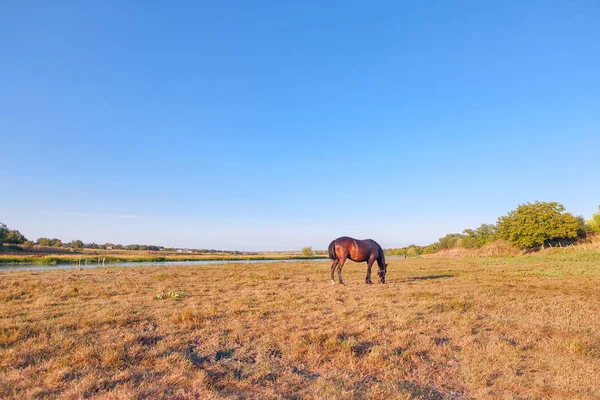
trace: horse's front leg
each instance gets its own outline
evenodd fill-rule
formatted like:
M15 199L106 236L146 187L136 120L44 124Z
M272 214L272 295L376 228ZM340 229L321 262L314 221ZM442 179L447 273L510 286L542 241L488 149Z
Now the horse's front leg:
M365 281L366 284L373 284L371 277L372 266L374 262L374 260L369 260L367 263L367 273Z

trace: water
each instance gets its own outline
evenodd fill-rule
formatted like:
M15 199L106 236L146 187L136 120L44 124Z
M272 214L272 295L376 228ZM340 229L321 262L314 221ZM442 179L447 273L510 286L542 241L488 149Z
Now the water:
M202 260L194 261L174 261L152 262L129 262L107 263L104 266L91 263L87 265L69 264L48 265L30 264L0 264L0 272L15 271L34 271L57 270L70 270L80 268L84 269L110 267L137 267L160 266L212 265L217 264L242 263L245 264L283 262L298 262L325 261L327 258L317 259L283 259L261 260L218 260L206 261Z

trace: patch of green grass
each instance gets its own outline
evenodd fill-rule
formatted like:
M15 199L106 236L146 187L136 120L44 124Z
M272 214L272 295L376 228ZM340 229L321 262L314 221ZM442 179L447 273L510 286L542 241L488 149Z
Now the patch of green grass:
M181 298L187 297L187 296L186 292L182 291L178 291L174 292L169 292L165 293L163 292L156 295L155 298L157 299L176 298L176 299Z

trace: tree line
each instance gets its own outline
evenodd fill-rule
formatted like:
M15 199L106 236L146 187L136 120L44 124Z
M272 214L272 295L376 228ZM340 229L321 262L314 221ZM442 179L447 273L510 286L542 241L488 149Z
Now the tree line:
M29 240L17 230L12 230L8 228L6 224L0 222L0 245L18 246L25 249L30 249L36 246L63 248L67 248L75 250L84 249L121 250L159 251L177 251L182 249L177 248L152 245L148 245L132 244L126 245L110 243L99 244L95 243L85 243L81 240L72 240L64 243L61 239L55 238L40 237L35 241ZM241 252L210 249L184 249L195 253L214 253L241 254Z
M480 248L497 240L504 240L517 249L530 250L551 246L571 244L584 239L591 235L600 234L600 205L597 213L593 214L592 218L586 221L582 216L575 216L567 211L562 204L555 202L537 202L520 205L506 215L499 217L496 224L483 224L476 228L466 229L461 233L454 233L448 234L432 244L426 246L410 245L402 248L386 249L387 255L406 255L411 256L436 253L442 250L455 248L474 249Z
M474 249L480 248L497 240L505 240L513 247L521 249L529 249L574 243L591 235L600 235L600 209L587 221L581 216L575 216L567 211L562 204L555 202L540 202L521 204L506 215L499 217L496 224L481 224L478 228L464 229L462 233L452 233L427 246L410 245L406 247L387 249L386 255L406 255L411 256L436 253L442 250L455 248ZM152 245L143 245L135 244L125 245L109 243L102 244L86 243L80 240L74 240L64 243L60 239L41 237L34 241L29 240L17 230L12 230L0 221L0 245L16 245L29 250L34 246L70 248L75 250L85 249L160 251L180 251L181 249ZM241 252L210 249L185 249L191 252L237 254ZM302 249L303 255L310 256L314 254L311 246Z

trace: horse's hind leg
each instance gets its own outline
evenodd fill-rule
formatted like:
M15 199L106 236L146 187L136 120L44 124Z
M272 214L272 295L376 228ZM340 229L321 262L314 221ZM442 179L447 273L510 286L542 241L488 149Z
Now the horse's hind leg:
M375 260L369 260L367 263L367 273L365 281L366 284L373 284L372 280L371 279L371 274L372 266Z
M336 268L339 261L337 258L333 261L331 268L331 284L334 285L335 285L334 274Z
M344 281L343 283L341 272L345 262L346 258L341 258L338 263L337 267L339 282L340 284L344 284Z

